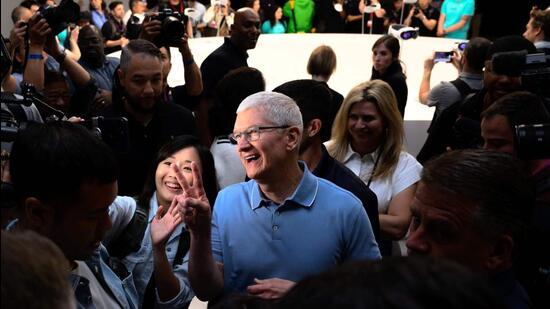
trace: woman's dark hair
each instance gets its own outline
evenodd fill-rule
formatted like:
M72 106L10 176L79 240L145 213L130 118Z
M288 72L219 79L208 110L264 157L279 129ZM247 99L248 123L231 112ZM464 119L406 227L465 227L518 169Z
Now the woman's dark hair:
M158 164L175 153L185 148L192 147L197 150L201 162L202 174L202 179L205 192L210 203L213 207L217 194L218 190L214 161L213 157L210 151L200 143L196 137L188 135L181 135L166 143L158 152L154 161L153 161L142 192L138 197L138 203L147 207L152 196L156 190L155 175Z
M101 5L101 9L104 11L106 11L107 5L106 6L106 1L104 0L102 0ZM90 12L95 10L93 6L92 5L91 1L88 2L90 2L89 5L89 10Z
M381 45L384 44L388 50L392 53L392 57L395 59L399 57L400 50L400 46L399 41L398 39L390 35L384 35L378 39L374 44L372 48L372 51Z
M275 17L275 14L279 8L282 8L278 5L275 5L270 9L269 14L269 19L271 27L274 27L276 25L277 21Z

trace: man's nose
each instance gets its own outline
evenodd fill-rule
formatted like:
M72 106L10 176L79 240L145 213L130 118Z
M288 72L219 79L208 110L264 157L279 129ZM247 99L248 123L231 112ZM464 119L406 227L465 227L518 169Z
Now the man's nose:
M425 238L425 236L423 228L419 228L415 230L409 230L409 235L406 242L406 245L410 253L424 254L428 254L430 250L429 242Z

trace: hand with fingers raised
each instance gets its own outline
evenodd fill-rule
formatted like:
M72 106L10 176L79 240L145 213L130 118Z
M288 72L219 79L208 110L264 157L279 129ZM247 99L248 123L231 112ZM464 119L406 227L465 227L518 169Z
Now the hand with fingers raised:
M178 208L176 199L174 199L169 207L166 211L166 206L159 205L159 207L153 220L151 224L151 236L152 242L154 247L160 247L164 248L165 245L170 236L178 225L182 223L182 217L181 213Z
M172 167L175 173L178 182L182 188L183 193L174 197L181 213L185 224L191 235L203 235L210 234L211 216L211 208L203 187L201 174L195 161L191 163L192 175L192 182L189 184L181 170L179 162L177 164L173 164Z

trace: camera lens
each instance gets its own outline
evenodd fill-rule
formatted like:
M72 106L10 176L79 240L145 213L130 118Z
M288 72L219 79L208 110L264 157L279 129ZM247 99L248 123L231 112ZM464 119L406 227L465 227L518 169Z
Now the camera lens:
M185 33L185 28L183 24L180 20L175 17L171 16L167 16L169 17L166 17L163 23L162 29L167 40L173 42L177 41L182 38Z

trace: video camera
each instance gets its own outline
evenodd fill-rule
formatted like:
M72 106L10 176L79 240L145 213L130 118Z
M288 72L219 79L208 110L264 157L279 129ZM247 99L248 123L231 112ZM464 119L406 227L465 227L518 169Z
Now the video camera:
M522 88L527 91L549 98L550 96L550 72L550 61L544 53L528 54L527 51L515 51L513 52L507 52L495 53L492 58L492 70L497 74L512 76L520 76Z
M526 159L530 160L537 159L545 159L550 158L550 122L545 124L523 125L515 126L515 148L517 151L518 158L525 160Z
M159 10L158 15L153 16L153 19L161 21L161 33L154 41L157 47L168 46L173 46L177 47L180 43L182 38L186 32L186 29L188 21L188 17L185 15L173 10L165 5L159 5Z
M42 101L42 97L31 84L22 83L24 96L1 92L1 101L2 105L0 126L1 132L1 148L9 153L11 149L11 145L20 129L24 129L28 121L43 121L47 122L67 120L64 113L51 107ZM101 139L117 153L124 153L128 151L129 147L129 133L128 120L123 117L93 117L80 123L96 136ZM29 114L28 109L34 109L33 104L41 109L42 119L29 119ZM47 111L48 116L44 117Z
M56 35L63 31L63 30L67 29L69 23L76 23L80 17L80 6L71 0L63 0L56 6L44 6L40 8L40 13L46 20L52 30L53 34Z

